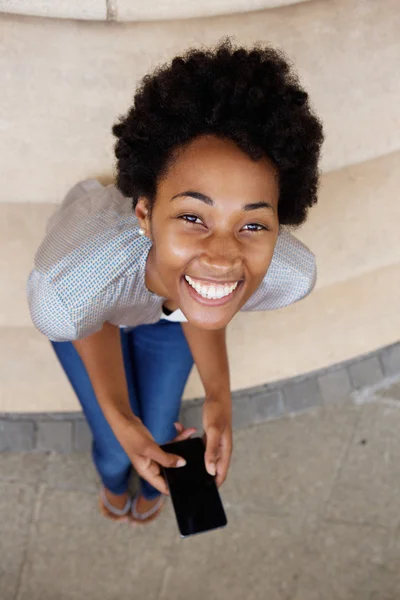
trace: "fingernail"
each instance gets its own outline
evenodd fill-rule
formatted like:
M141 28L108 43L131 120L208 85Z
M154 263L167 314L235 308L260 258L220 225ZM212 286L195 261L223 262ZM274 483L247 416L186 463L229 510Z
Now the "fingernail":
M209 474L211 474L213 476L217 475L216 474L216 467L214 463L210 463L212 464L209 464Z
M178 468L186 466L187 463L186 462L183 458L181 458L177 461L176 465Z

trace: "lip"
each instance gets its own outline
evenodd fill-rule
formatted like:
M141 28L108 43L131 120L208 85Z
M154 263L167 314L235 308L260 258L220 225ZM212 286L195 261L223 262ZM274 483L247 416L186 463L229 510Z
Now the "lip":
M237 294L238 290L240 290L242 286L243 280L238 281L238 284L235 290L228 295L218 299L212 299L204 298L193 289L183 276L182 281L191 297L197 302L205 306L219 307L229 303ZM201 281L213 282L211 284L218 285L216 281L210 280L201 280L196 278L196 280ZM229 285L229 283L224 282L220 282L219 285Z

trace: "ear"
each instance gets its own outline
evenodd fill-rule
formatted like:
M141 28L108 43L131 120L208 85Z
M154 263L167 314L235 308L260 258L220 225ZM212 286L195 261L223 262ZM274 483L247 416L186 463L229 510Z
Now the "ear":
M144 197L140 197L136 205L135 210L135 214L139 221L140 227L144 230L147 237L151 239L150 213L148 200Z

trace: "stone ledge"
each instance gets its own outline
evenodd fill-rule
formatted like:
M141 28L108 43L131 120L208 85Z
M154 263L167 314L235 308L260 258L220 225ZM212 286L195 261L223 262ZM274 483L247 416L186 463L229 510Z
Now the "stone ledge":
M295 378L233 392L233 421L235 430L330 404L341 404L349 400L352 394L373 385L381 385L389 378L400 375L400 342L379 350L373 353ZM91 434L82 413L76 412L71 413L8 414L0 413L0 452L88 452L91 444ZM201 408L204 398L199 398L183 402L181 417L183 424L201 428Z
M203 0L200 2L181 2L177 0L173 1L159 0L155 2L133 2L130 0L111 0L116 7L116 20L121 22L128 21L150 21L198 18L220 16L238 13L246 13L274 8L279 8L290 5L302 3L310 0Z
M302 3L310 0L250 0L204 0L200 2L190 1L182 2L178 0L158 0L151 2L132 2L132 0L86 0L82 2L78 0L28 0L0 0L0 12L14 14L38 17L81 20L136 21L147 21L198 18L238 13L244 13Z
M51 18L66 19L89 20L106 20L108 16L107 5L107 0L86 0L83 2L79 0L0 0L0 13L5 13L29 16Z

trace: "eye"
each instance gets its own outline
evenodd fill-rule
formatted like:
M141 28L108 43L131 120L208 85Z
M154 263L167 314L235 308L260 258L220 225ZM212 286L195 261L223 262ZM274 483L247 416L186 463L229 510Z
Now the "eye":
M254 223L250 223L252 224L248 224L243 227L244 230L252 232L269 231L269 228L263 225Z
M183 214L185 215L181 215L179 218L189 223L196 224L203 224L203 223L200 218L195 215L189 214Z

